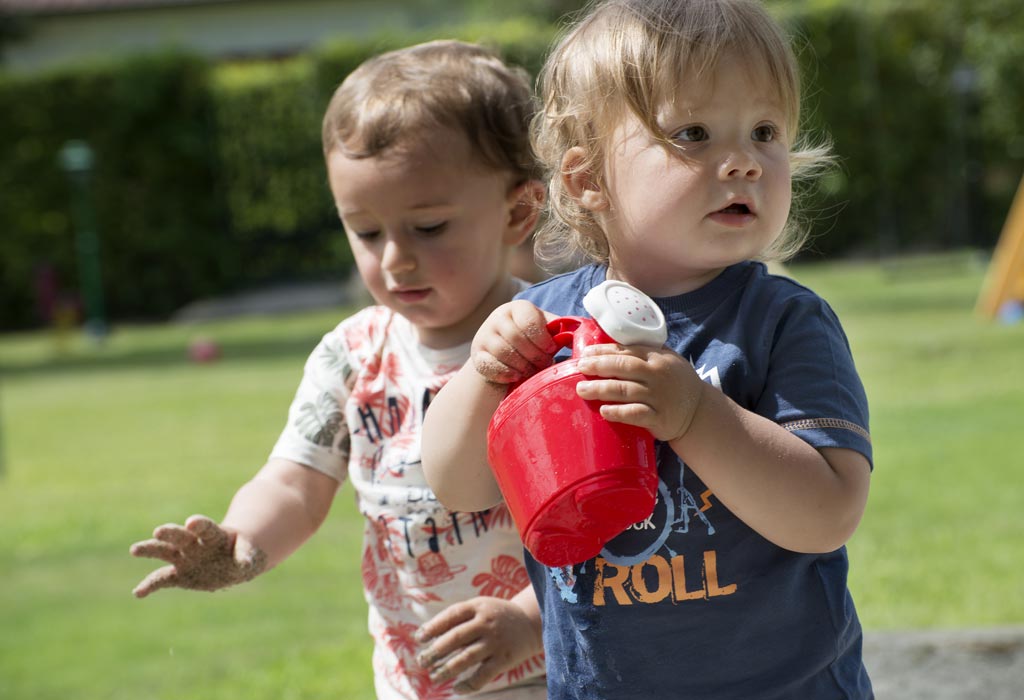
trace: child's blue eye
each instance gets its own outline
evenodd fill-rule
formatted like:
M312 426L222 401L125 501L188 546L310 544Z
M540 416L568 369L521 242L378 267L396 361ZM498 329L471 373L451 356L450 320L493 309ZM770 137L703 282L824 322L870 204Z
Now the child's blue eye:
M763 142L769 142L775 140L778 134L777 128L770 124L766 124L755 128L752 133L752 137L754 141Z
M704 126L698 125L692 125L684 128L677 132L673 137L674 140L688 142L706 141L709 137L708 131Z

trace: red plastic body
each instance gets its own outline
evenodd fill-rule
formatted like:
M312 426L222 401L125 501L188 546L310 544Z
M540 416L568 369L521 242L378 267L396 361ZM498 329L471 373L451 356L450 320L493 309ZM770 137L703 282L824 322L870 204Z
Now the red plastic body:
M654 507L658 483L653 438L645 429L605 420L599 414L600 402L586 401L576 395L576 384L585 378L576 368L579 354L585 345L613 342L592 320L576 317L564 317L551 322L547 327L561 347L573 346L573 358L549 367L514 388L499 406L490 423L488 434L488 452L490 464L527 549L540 562L548 566L563 566L581 562L597 555L608 541L629 526L649 516Z

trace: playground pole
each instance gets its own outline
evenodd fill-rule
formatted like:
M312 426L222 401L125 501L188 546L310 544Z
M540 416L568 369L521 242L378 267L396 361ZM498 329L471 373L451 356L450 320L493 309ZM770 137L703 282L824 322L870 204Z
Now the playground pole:
M81 288L85 309L85 330L94 340L101 341L107 335L107 325L105 317L100 260L100 248L90 187L94 158L92 149L85 141L72 140L65 143L59 154L60 164L69 177L72 190L72 209L76 232L76 244Z
M2 392L0 392L0 480L6 475L6 446L4 440L3 417L3 409ZM0 388L2 388L2 377L0 377Z

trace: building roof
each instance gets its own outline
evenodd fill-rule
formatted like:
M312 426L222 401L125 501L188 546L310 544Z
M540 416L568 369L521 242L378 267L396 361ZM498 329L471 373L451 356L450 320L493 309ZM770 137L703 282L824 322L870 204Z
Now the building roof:
M239 2L244 0L0 0L0 12L22 15L49 15L94 13L98 12L180 6L221 4Z

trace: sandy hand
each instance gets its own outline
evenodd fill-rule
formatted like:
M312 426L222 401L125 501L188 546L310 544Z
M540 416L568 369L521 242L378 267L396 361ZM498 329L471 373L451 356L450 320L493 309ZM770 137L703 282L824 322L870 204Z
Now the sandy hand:
M153 538L133 544L130 549L132 556L158 559L168 562L168 566L162 567L152 572L135 587L133 594L140 599L162 588L175 587L195 590L214 591L252 579L266 568L267 558L264 552L248 540L222 528L215 522L201 515L192 515L183 526L174 524L162 525L154 530Z
M452 605L426 623L417 631L415 638L423 647L416 660L419 665L428 671L433 682L440 683L457 677L475 667L472 674L455 684L453 689L456 694L466 694L477 691L500 674L513 668L530 657L543 653L539 621L533 622L514 601L482 596Z
M516 300L500 306L492 312L475 334L471 349L471 361L478 374L488 383L504 385L520 381L549 366L558 347L546 327L547 321L556 317L546 313L529 302L522 300Z

